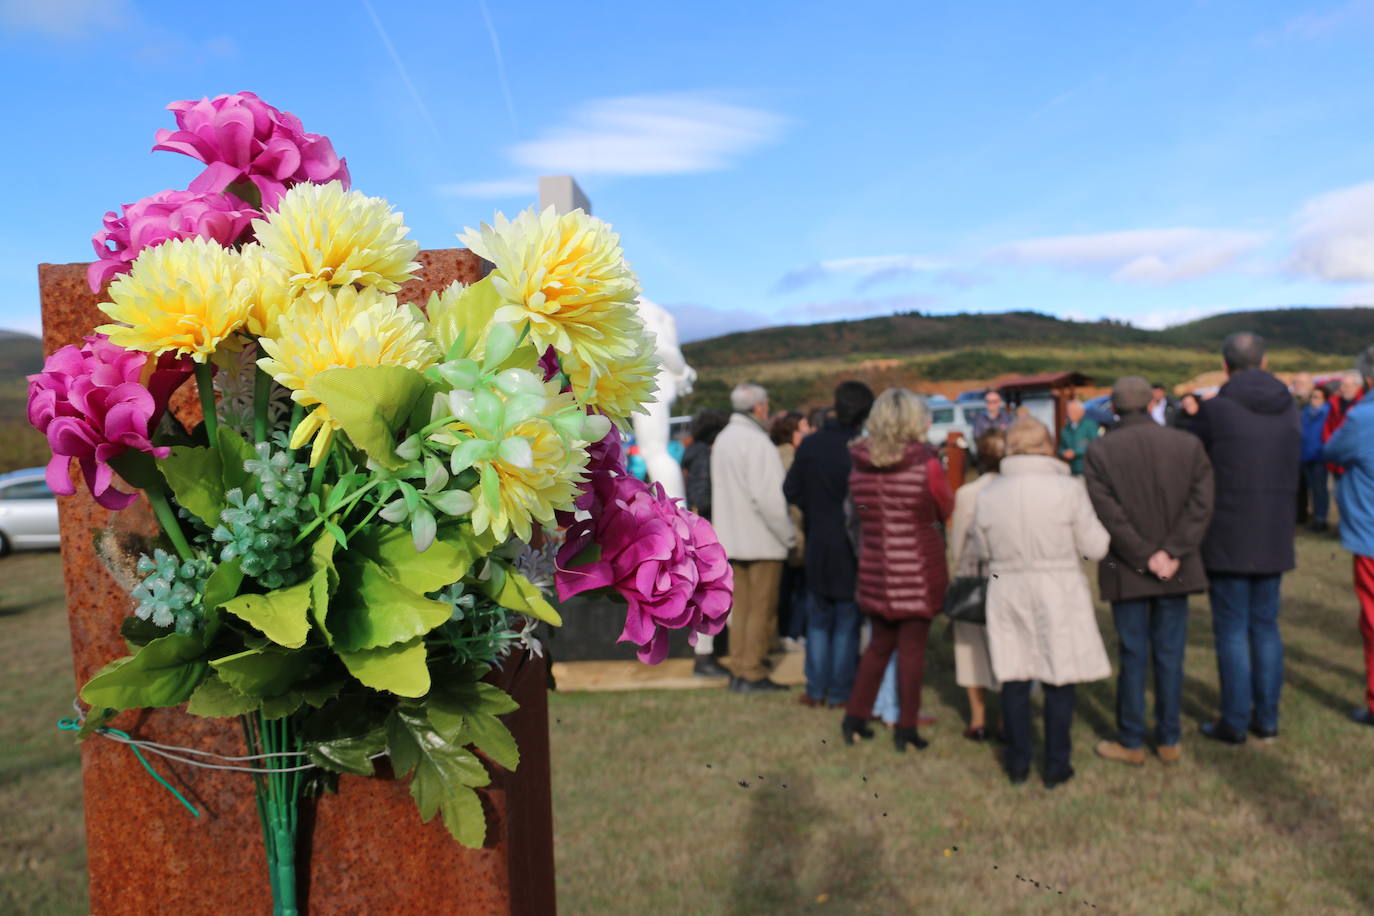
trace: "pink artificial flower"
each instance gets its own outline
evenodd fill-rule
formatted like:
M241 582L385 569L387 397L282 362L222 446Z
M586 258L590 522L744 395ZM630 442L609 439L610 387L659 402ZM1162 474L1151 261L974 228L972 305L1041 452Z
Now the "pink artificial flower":
M93 292L98 292L111 277L127 271L131 263L143 249L165 241L199 236L229 246L239 241L249 229L253 219L262 214L232 194L182 190L166 190L122 207L122 217L111 210L104 217L104 227L91 238L98 259L88 267L88 282Z
M626 624L619 640L637 643L639 660L655 665L667 656L670 629L690 628L692 645L700 633L717 633L723 628L731 603L733 580L728 562L710 524L667 497L659 484L648 485L629 475L596 474L590 487L595 501L589 518L573 523L559 552L555 578L560 601L590 589L610 587L619 591L628 603ZM601 549L596 560L575 566L569 564L594 544Z
M260 191L262 209L271 210L289 187L300 182L324 183L336 179L349 188L350 179L345 160L337 156L330 141L321 135L305 132L299 119L262 101L256 94L246 91L210 99L177 101L166 106L174 113L179 130L158 129L153 149L180 152L205 163L207 167L190 185L192 191L218 192L241 180L251 181Z
M191 361L163 354L145 387L140 381L148 354L125 350L109 342L103 334L85 337L83 347L64 346L46 360L43 372L29 376L28 422L45 435L54 454L46 470L47 485L56 493L67 495L76 492L69 475L70 460L77 459L92 495L103 508L118 510L127 507L137 497L113 488L114 473L108 462L132 447L160 458L168 456L170 449L152 445L150 435L164 412L170 396L194 370Z
M538 365L543 373L544 381L551 381L558 375L561 370L561 365L556 352L552 346L546 348L539 360Z

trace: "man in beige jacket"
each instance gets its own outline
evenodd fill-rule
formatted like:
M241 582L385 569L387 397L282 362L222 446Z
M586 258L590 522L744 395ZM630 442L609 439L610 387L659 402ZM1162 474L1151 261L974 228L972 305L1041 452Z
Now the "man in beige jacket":
M770 413L767 391L757 384L743 383L731 391L733 415L716 440L711 453L712 523L730 561L734 576L734 605L730 622L731 689L742 694L787 689L771 680L764 661L776 626L777 601L783 563L796 536L782 490L784 471L779 454L764 428Z

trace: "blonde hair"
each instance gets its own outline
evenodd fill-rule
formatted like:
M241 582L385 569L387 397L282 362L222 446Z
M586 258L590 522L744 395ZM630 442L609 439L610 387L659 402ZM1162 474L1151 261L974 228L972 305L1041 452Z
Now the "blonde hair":
M924 398L906 389L892 388L886 390L875 400L866 425L869 443L869 459L875 467L891 466L901 460L909 443L923 439L930 424L930 413Z
M1012 423L1006 434L1006 455L1054 455L1054 445L1050 431L1046 425L1034 417L1026 416L1018 419Z

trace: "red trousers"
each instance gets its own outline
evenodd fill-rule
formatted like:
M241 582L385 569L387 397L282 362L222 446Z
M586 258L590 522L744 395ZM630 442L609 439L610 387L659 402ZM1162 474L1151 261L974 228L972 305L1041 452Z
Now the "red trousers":
M890 656L895 649L897 653L897 679L900 710L897 727L916 728L919 713L926 641L931 622L927 619L907 619L894 622L878 616L870 616L873 637L861 657L852 694L846 708L847 714L867 719L871 717L874 703Z
M1363 638L1366 669L1366 702L1370 711L1374 713L1374 557L1354 555L1354 586L1360 605L1359 627Z

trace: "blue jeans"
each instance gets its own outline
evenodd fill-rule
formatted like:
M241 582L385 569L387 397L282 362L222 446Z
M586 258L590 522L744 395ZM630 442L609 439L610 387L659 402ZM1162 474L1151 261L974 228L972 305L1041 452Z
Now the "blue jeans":
M808 591L807 623L805 653L806 692L812 699L839 705L846 703L852 691L858 661L861 614L855 602L827 598Z
M1044 779L1057 781L1066 778L1073 772L1071 764L1071 727L1076 704L1076 684L1056 685L1042 684L1044 703L1045 760ZM1002 710L1007 741L1006 764L1010 775L1020 775L1029 771L1032 755L1032 734L1030 701L1031 681L1006 681L1002 685Z
M1302 469L1311 501L1313 522L1317 524L1325 524L1328 518L1330 498L1328 490L1328 470L1324 461L1318 460L1304 463Z
M897 683L897 653L894 652L890 657L873 706L873 715L889 725L895 725L900 717L900 702Z
M1279 701L1283 675L1283 647L1278 625L1281 574L1257 575L1233 575L1209 572L1211 604L1221 692L1221 721L1235 733L1244 734L1249 726L1272 730L1278 727Z
M1119 639L1119 672L1116 703L1119 743L1126 748L1137 749L1143 747L1146 730L1145 692L1149 662L1153 661L1155 704L1155 740L1162 746L1177 745L1181 739L1180 710L1183 661L1187 636L1187 597L1183 594L1112 602L1112 612Z

